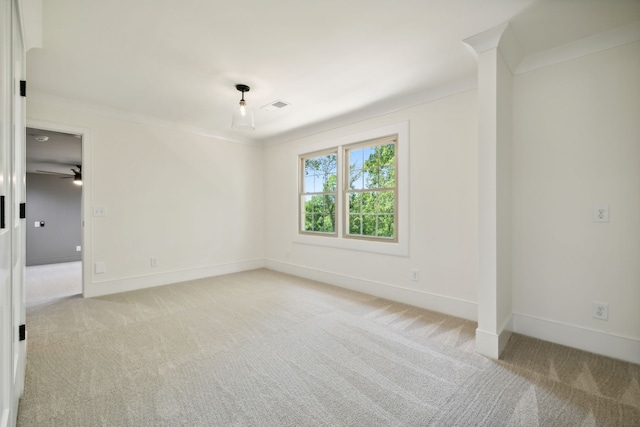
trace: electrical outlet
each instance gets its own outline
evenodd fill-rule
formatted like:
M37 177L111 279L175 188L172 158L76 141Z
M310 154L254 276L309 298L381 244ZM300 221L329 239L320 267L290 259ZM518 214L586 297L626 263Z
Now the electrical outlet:
M419 281L419 270L415 269L412 269L411 272L411 280L417 282Z
M597 319L604 320L608 320L608 309L609 311L608 303L597 302L593 301L592 304L592 317Z
M93 210L93 216L96 217L105 217L107 216L107 212L105 207L94 207Z
M79 252L81 251L81 246L76 246L76 251Z
M106 271L106 263L104 262L99 261L95 263L95 274L104 274Z
M158 265L158 259L153 257L150 260L150 266L153 267L157 267Z
M603 223L609 222L609 207L605 205L600 205L598 206L594 206L593 209L593 222L605 222Z

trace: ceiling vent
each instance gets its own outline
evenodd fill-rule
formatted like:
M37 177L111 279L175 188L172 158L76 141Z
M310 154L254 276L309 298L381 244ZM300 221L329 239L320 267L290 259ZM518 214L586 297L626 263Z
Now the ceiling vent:
M289 103L280 100L276 100L260 108L263 110L268 111L274 111L279 110L290 105Z

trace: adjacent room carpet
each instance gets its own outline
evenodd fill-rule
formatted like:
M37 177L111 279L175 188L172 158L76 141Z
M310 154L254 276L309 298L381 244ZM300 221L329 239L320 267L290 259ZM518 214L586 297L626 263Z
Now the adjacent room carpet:
M97 298L70 297L27 306L28 348L26 384L18 415L18 426L517 426L640 426L640 366L615 360L514 334L501 361L493 361L474 353L476 323L267 270L258 270Z
M76 262L71 262L29 266L25 268L25 295L26 303L29 304L64 296L69 296L82 294L82 262L78 261Z

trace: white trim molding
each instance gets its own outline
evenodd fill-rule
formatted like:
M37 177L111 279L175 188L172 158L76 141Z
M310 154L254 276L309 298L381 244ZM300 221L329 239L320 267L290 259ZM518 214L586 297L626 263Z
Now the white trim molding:
M477 322L477 304L473 302L394 285L327 271L279 261L271 259L265 259L265 267L272 270L328 284L409 305Z
M81 244L82 250L81 254L82 260L82 282L83 296L87 296L85 293L85 287L91 280L92 248L92 215L90 215L91 210L92 190L92 176L91 153L92 149L91 138L91 129L87 128L72 126L27 118L26 123L27 127L82 136L81 143L81 149L82 153L81 164L83 165L82 176L83 181L81 206L82 212L82 239Z
M169 271L151 275L123 278L91 283L85 286L84 297L94 297L149 288L217 276L252 270L259 269L264 267L264 259L254 259L198 268L183 270Z
M493 359L498 359L504 350L513 332L513 319L511 315L499 329L500 333L496 334L491 332L482 330L480 328L476 329L476 352Z
M29 101L41 104L68 108L79 111L89 112L100 116L149 126L153 126L170 130L180 132L217 139L229 142L246 144L251 145L256 145L260 143L242 136L234 135L230 133L215 132L210 130L144 115L122 110L57 96L42 92L31 90L29 93Z
M513 313L513 332L562 345L602 355L634 363L640 364L640 339L612 334L575 325L535 317L524 314Z
M516 69L514 74L521 74L577 58L609 49L640 40L640 21L635 22L612 30L607 31L550 49L526 56L521 60Z

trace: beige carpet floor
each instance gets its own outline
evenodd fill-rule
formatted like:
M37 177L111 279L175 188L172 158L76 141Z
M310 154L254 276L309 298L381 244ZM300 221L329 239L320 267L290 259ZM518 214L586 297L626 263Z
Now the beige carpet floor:
M70 297L27 306L28 352L26 384L18 415L18 426L513 426L640 426L640 366L615 360L514 334L500 362L490 360L474 353L476 323L266 270L259 270L92 299Z
M25 299L28 304L65 296L78 295L82 293L82 262L71 262L29 266L25 268Z

